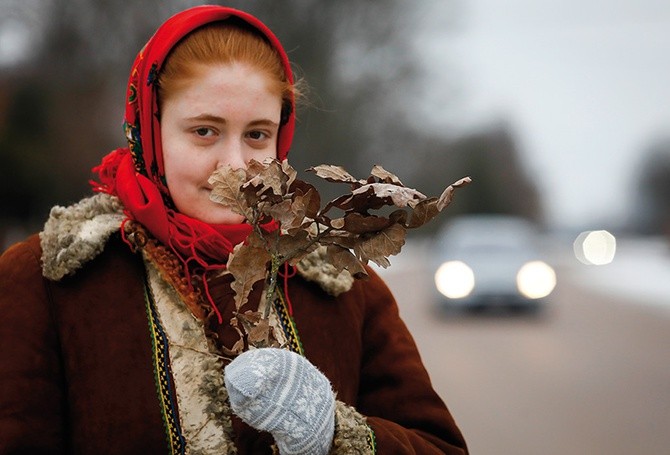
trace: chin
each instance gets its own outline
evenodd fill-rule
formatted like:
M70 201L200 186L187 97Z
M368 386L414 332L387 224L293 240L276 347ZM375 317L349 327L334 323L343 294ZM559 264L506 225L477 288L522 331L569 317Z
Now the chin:
M212 224L239 224L245 221L244 217L218 205L214 207L200 208L200 210L179 210L182 214L205 223Z
M245 218L242 216L229 210L222 210L218 208L208 212L199 218L202 221L211 224L239 224L244 222Z
M241 217L236 217L234 218L220 218L209 220L204 220L206 223L214 225L228 225L241 224L245 222L245 218Z

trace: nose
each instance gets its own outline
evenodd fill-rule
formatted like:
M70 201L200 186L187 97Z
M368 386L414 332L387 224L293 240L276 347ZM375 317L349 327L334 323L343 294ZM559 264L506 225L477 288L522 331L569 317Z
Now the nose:
M216 165L217 167L225 165L230 165L233 169L244 168L247 166L244 149L244 145L239 141L233 140L229 140L221 143L219 148L217 150L217 161Z

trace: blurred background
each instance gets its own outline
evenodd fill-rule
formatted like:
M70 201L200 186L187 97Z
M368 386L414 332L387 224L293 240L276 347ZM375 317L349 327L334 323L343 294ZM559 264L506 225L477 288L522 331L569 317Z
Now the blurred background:
M435 222L410 235L407 246L384 273L418 342L436 388L453 411L475 454L667 453L670 441L670 169L670 3L662 0L504 0L380 0L364 2L349 0L226 1L258 16L279 36L309 90L300 110L291 162L298 171L322 163L339 164L358 177L366 177L375 163L397 174L405 184L433 196L460 177L471 175L475 183L457 192L454 203ZM40 229L52 205L68 205L89 194L90 170L109 150L126 145L121 127L128 70L137 52L159 24L176 11L205 2L170 0L0 0L0 250ZM511 312L496 303L494 311L441 311L455 301L435 292L434 272L443 259L434 247L450 223L470 214L493 214L519 217L537 228L538 258L554 270L556 281L537 312ZM602 234L595 243L586 241L590 232Z

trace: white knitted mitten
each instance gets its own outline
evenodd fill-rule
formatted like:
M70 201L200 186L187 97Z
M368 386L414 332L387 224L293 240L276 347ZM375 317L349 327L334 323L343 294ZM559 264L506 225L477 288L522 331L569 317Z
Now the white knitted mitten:
M335 397L328 379L313 365L305 358L288 350L271 348L262 348L248 351L240 355L225 367L225 382L232 408L236 415L252 427L272 434L282 455L297 454L326 455L331 448L334 432Z

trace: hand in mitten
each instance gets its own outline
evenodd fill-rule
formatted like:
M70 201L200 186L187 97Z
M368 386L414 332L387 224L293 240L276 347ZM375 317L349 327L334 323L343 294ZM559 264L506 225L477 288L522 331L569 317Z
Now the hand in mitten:
M245 352L232 361L225 369L225 383L230 399L231 406L235 414L252 427L272 434L282 455L293 454L327 454L331 447L334 431L335 397L328 379L313 365L302 356L287 350L271 348L262 348Z

